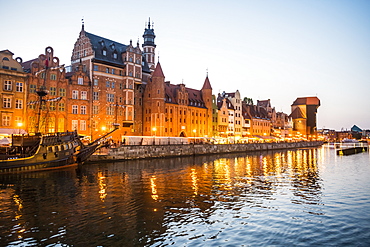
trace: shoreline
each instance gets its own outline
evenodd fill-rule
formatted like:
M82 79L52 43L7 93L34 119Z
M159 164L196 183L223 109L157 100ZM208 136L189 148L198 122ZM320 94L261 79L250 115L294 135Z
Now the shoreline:
M104 154L98 153L91 156L85 163L101 161L118 161L131 160L148 159L165 158L187 156L195 156L213 154L233 153L237 153L273 150L292 149L316 147L323 145L323 141L303 141L301 142L292 142L270 143L258 143L236 144L190 144L168 145L125 145L115 148L110 148Z

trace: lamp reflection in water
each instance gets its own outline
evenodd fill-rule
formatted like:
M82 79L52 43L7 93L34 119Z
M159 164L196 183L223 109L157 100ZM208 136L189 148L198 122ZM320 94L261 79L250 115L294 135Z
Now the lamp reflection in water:
M103 200L103 203L107 195L106 190L106 185L105 181L106 177L104 176L102 172L98 172L98 180L99 192L99 196L102 202Z
M194 195L198 195L198 190L197 177L197 173L195 169L193 167L191 170L192 187L192 188L194 191Z
M152 195L151 194L152 199L156 201L157 199L158 201L158 197L156 185L156 177L153 175L150 179L150 183Z

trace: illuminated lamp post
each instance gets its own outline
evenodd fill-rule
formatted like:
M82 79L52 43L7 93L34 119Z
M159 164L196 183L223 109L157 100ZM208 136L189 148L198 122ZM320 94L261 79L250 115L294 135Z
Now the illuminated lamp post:
M20 134L21 126L22 128L23 124L22 122L18 122L17 125L19 130L19 134Z
M153 134L153 145L155 145L155 141L156 129L157 131L156 127L154 127L152 128Z
M195 139L196 129L193 129L194 136L193 143L194 145L195 143Z

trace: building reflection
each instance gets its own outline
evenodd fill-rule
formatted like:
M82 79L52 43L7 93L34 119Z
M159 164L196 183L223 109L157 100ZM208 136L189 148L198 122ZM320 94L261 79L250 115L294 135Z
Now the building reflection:
M149 245L173 226L174 222L185 222L191 217L206 222L220 210L219 205L224 202L232 210L242 210L232 205L242 203L243 207L268 207L267 201L278 199L284 193L290 193L291 203L312 205L321 203L321 184L318 163L323 156L321 149L303 149L294 151L264 152L253 154L234 154L166 159L127 161L123 162L91 164L61 172L47 172L37 175L19 175L0 182L5 185L2 195L6 202L0 205L0 212L12 210L13 218L6 221L0 234L7 237L8 243L22 239L33 231L39 232L34 241L47 245L52 236L68 234L63 240L63 244L72 244L76 240L89 242L89 235L98 238L116 240L122 245L129 245L133 242ZM17 228L17 237L11 229ZM312 213L320 213L313 210L307 209ZM82 236L77 232L87 232Z

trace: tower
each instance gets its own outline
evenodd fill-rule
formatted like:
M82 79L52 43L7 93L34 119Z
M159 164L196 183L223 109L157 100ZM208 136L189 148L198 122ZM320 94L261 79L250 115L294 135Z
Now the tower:
M142 46L145 59L147 62L151 71L153 72L155 67L155 50L156 46L154 42L155 37L156 37L154 33L153 24L151 25L150 21L150 17L149 20L147 28L146 27L143 35L144 41L144 42Z
M205 81L201 90L203 100L207 109L207 114L206 118L207 120L206 127L206 131L204 134L208 136L211 136L212 134L212 110L213 112L212 103L212 89L208 76L208 71L207 74Z

